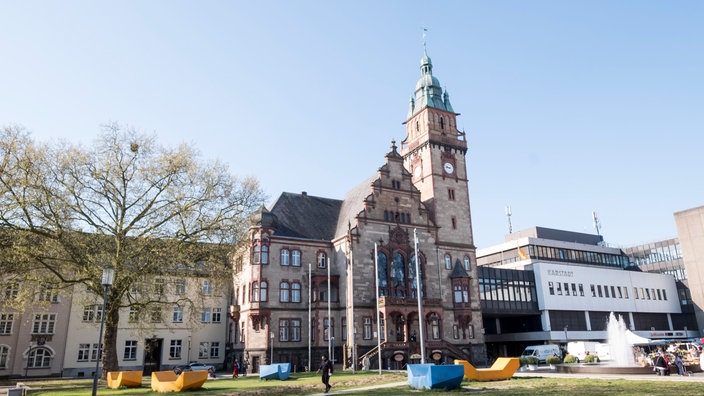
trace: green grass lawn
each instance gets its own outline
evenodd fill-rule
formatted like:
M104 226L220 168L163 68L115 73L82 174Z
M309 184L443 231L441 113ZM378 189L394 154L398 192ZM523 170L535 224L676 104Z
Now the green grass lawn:
M370 395L395 396L403 394L430 393L450 393L513 396L560 395L580 396L587 395L638 395L697 396L704 395L704 382L688 382L673 380L655 380L651 381L566 378L537 378L521 377L504 381L486 382L464 381L461 388L452 391L436 390L415 390L406 385L390 388L377 388L353 391L348 395ZM261 380L255 375L234 379L226 378L207 381L201 390L184 392L185 395L308 395L314 393L320 393L323 389L319 375L307 373L292 374L290 379L286 381L271 380L267 381ZM375 372L336 372L330 380L334 390L353 389L389 383L406 381L405 373L384 373L380 376ZM30 395L72 396L91 395L92 380L53 379L40 381L27 381L26 384L31 387ZM102 381L99 386L97 395L156 395L150 390L149 378L145 376L145 381L141 388L107 389Z

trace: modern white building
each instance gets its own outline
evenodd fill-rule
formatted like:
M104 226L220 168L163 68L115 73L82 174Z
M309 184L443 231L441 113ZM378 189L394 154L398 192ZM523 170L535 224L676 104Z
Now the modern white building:
M611 311L622 317L630 330L639 336L650 339L695 337L697 332L686 328L680 303L675 279L672 275L642 272L629 264L628 257L618 248L604 246L601 236L535 227L527 230L508 235L504 243L477 251L477 257L486 343L490 355L516 355L526 345L548 343L565 344L569 341L582 340L602 341L607 339L606 324Z

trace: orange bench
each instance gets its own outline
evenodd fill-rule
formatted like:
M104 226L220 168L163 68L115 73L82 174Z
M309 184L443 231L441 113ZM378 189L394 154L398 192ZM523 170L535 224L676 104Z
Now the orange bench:
M171 371L161 371L159 372L152 372L151 378L151 387L154 392L180 392L185 390L198 389L208 380L208 371L195 371L183 372L178 375Z
M490 368L482 368L478 369L474 367L466 360L455 360L454 364L460 364L464 366L464 378L480 381L489 381L510 379L520 366L520 362L519 358L511 358L501 357L503 358L498 358Z
M141 370L137 370L133 371L127 371L107 372L107 385L109 388L116 389L122 386L129 387L141 387L142 383L143 373Z

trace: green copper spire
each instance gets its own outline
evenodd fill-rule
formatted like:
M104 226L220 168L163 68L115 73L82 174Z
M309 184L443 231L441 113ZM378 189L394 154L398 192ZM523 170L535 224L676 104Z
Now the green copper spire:
M421 76L416 85L415 90L415 96L410 109L408 119L427 106L451 112L454 112L449 101L449 97L446 92L444 93L439 81L436 77L432 75L432 61L427 52L424 32L424 46L423 55L421 59Z

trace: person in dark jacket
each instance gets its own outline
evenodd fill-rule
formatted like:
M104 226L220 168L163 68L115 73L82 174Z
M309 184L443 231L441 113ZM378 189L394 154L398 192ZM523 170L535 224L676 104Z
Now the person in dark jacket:
M654 366L654 371L659 375L669 375L669 365L664 353L662 351L656 359Z
M325 384L325 393L328 393L331 387L329 383L329 378L333 372L333 365L331 361L327 357L324 353L321 357L321 365L317 372L318 373L322 371L322 383Z

